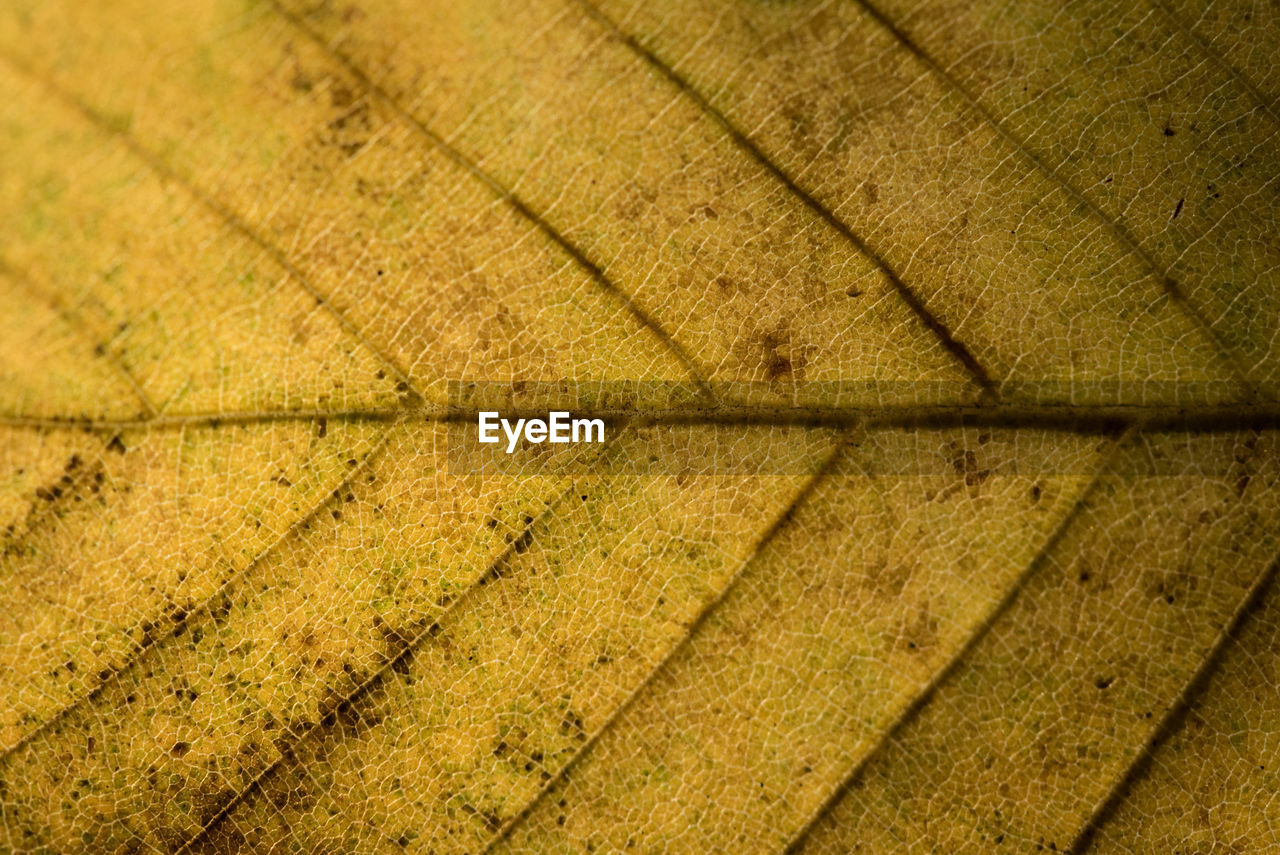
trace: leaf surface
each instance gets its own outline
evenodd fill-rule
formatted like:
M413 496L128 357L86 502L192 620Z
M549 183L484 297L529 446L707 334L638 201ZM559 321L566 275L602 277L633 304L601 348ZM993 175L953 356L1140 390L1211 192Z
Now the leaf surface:
M1273 15L1244 2L909 3L896 0L408 2L12 0L0 12L0 300L0 848L14 852L584 852L1179 851L1181 845L1274 848L1277 590L1280 140ZM550 407L607 419L607 443L487 453L476 440L478 410L535 413Z

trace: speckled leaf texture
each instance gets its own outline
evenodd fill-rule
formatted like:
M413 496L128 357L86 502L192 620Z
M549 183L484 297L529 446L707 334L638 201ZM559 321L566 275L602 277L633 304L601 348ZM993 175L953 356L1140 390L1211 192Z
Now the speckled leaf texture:
M1280 6L1260 0L3 0L0 24L0 851L7 853L373 853L1280 853L1280 252ZM606 420L606 442L479 453L477 413L538 414L553 408Z

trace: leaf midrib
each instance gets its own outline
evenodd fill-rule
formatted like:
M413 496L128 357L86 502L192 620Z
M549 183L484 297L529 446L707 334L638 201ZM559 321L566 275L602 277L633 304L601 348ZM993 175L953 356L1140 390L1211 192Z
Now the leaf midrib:
M1192 408L1163 405L1108 405L1076 407L990 405L977 407L943 406L938 407L817 409L763 408L718 409L711 413L693 408L646 413L639 411L575 411L585 414L673 424L727 424L747 427L781 424L797 424L816 427L867 425L890 427L918 426L922 423L954 425L995 424L1017 427L1045 427L1047 423L1062 423L1061 429L1093 433L1110 431L1118 424L1133 424L1163 425L1163 429L1183 431L1236 431L1249 427L1280 427L1280 407L1235 405ZM432 412L419 408L398 408L385 410L319 411L268 411L143 418L135 420L81 420L29 419L21 417L0 417L0 423L33 428L69 428L99 430L158 429L204 424L314 420L321 418L352 421L394 421L416 418L432 421L474 421L475 410L446 410ZM105 125L115 135L121 137L128 146L154 169L166 178L180 183L220 216L230 227L253 240L332 313L346 332L378 356L398 378L408 383L407 375L363 337L355 325L319 295L282 252L259 236L232 212L172 171L168 166L154 158L126 135ZM1017 138L1006 137L1052 177L1081 199L1118 234L1126 247L1150 267L1154 276L1171 290L1175 299L1198 322L1220 350L1226 352L1220 341L1184 296L1176 294L1177 284L1156 266L1154 260L1147 257L1130 235L1126 242L1127 231L1042 164ZM1217 660L1217 653L1234 634L1234 630L1248 612L1248 604L1269 581L1276 571L1273 563L1259 578L1241 603L1180 698L1181 706L1189 702L1191 687L1197 684ZM310 35L362 82L367 89L383 99L430 137L435 136L377 88L366 76L321 41L290 13L273 0L272 5ZM611 285L601 270L552 230L548 233L607 288ZM921 57L965 97L1002 136L1006 134L997 122L931 59L919 52ZM487 183L522 214L545 230L551 229L514 195L489 179ZM732 136L749 144L749 139L711 109L702 97L684 83L682 87L714 118L725 126ZM269 553L298 526L324 508L326 499L297 521L281 539L261 553L243 572L248 573L261 557ZM193 845L212 827L218 824L246 794L242 793L184 847L183 852ZM342 703L354 702L368 686L385 676L389 664L376 672ZM617 292L646 327L658 331L660 339L664 334L659 326L632 305L626 295ZM816 204L779 170L773 167L777 177L813 209ZM350 478L366 468L371 460L385 448L387 437L386 432ZM1077 513L1084 500L1083 494L1049 540L1052 544ZM860 239L845 227L841 232L873 260L880 264L875 255L859 243ZM961 357L961 362L985 387L984 372L974 359L972 366ZM691 359L684 353L682 359L698 386L706 387L705 380L699 377ZM962 649L943 671L950 669L982 632L967 639ZM993 622L1005 604L1015 597L1024 575L997 608ZM410 655L412 650L425 636L425 630L408 643L402 655ZM83 114L102 126L97 116L77 101L71 100ZM855 0L879 20L879 13L867 1ZM579 755L575 754L554 781L565 775ZM246 792L253 789L274 765L254 780ZM640 47L631 36L624 39L636 50ZM461 163L474 173L477 168L464 159ZM667 335L663 340L675 349L679 347ZM708 606L706 614L723 598L719 597ZM1240 371L1238 359L1229 355L1234 366ZM777 525L785 525L788 516L784 513ZM616 718L616 712L606 721L605 728ZM1027 572L1033 572L1037 562L1032 562ZM762 153L761 158L767 167L771 165ZM43 84L52 88L52 82L41 79ZM309 730L297 738L304 739L310 734ZM581 749L585 753L594 739ZM577 1L591 11L584 0ZM913 701L909 711L919 706ZM825 209L814 209L821 216ZM447 145L440 139L437 146ZM682 83L681 79L673 77L676 83ZM955 342L957 347L964 348L963 344Z
M1108 404L964 404L803 407L721 404L716 406L682 405L667 407L621 408L583 407L571 400L549 402L539 407L495 405L491 408L424 405L418 406L337 410L250 410L167 415L138 419L32 417L0 414L0 426L37 430L62 430L107 433L180 430L188 428L326 421L341 423L389 423L401 419L410 422L476 424L481 411L499 410L506 419L545 417L549 411L565 411L582 418L598 418L612 424L630 422L638 425L837 428L860 425L869 429L975 427L1038 429L1085 434L1105 433L1139 422L1156 432L1219 433L1280 428L1280 403L1241 403L1180 405L1156 403Z

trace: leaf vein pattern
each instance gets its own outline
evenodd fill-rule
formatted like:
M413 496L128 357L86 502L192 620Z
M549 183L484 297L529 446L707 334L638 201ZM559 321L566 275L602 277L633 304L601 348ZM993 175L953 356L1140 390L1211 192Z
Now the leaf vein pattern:
M1097 833L1107 822L1133 786L1149 769L1154 751L1186 723L1189 711L1204 692L1223 659L1226 651L1236 640L1252 614L1257 612L1280 568L1280 555L1261 571L1247 590L1203 656L1198 666L1166 710L1159 723L1110 785L1089 816L1066 851L1074 855L1088 851Z
M1255 397L1257 392L1239 355L1226 345L1221 335L1212 327L1178 281L1145 249L1125 226L1107 214L1092 200L1041 157L1023 140L1011 131L945 68L870 0L852 0L903 47L955 92L1003 139L1011 145L1040 172L1066 191L1074 202L1082 206L1115 237L1121 245L1147 268L1158 285L1230 365L1239 382Z
M1022 404L818 407L721 406L711 409L696 406L646 409L579 408L570 400L537 410L519 408L502 411L507 418L545 416L548 409L571 411L576 416L647 425L718 425L747 428L768 426L901 428L978 426L1045 429L1092 434L1111 431L1137 421L1162 432L1208 433L1280 428L1280 405L1257 403L1196 406L1160 405L1086 405ZM109 433L139 429L163 431L191 428L315 421L390 423L402 418L408 422L476 424L480 409L424 406L418 407L339 410L274 410L211 412L138 419L37 418L0 414L0 425L37 431L61 430Z
M329 729L327 721L339 711L353 707L385 678L395 673L395 668L411 659L416 650L439 633L442 624L471 594L490 581L499 579L504 566L517 551L527 548L536 535L536 530L545 526L565 500L577 491L572 482L544 511L527 524L521 533L483 570L472 578L466 587L450 600L434 618L411 637L404 639L399 650L395 651L344 695L334 700L329 709L322 709L318 722L304 726L299 732L288 734L284 744L278 744L279 756L261 770L241 789L233 795L209 821L177 850L179 854L194 851L227 818L238 805L254 795L282 766L305 740L321 735ZM609 439L606 448L619 440L620 433Z
M669 648L662 658L611 712L601 726L595 730L570 758L546 781L536 795L498 829L482 851L482 855L487 855L513 831L554 787L567 777L578 761L587 755L603 735L609 731L645 690L689 644L698 630L727 598L745 572L762 551L789 523L797 511L831 474L840 460L851 436L847 435L824 460L819 470L808 480L789 505L777 517L756 543L725 586L703 608L686 629L678 643Z
M1123 447L1130 443L1141 429L1135 422L1114 439L1110 448L1100 462L1090 481L1067 510L1032 559L959 648L897 714L875 742L851 767L818 808L791 837L783 851L789 855L800 852L811 830L829 814L856 782L864 769L929 703L936 691L958 668L981 641L1009 610L1030 581L1046 563L1048 557L1079 517Z
M162 178L177 185L225 224L227 228L250 242L276 264L335 320L344 332L372 354L405 387L414 400L421 400L424 395L414 385L406 372L388 355L371 342L347 316L330 301L290 259L283 250L257 231L242 217L210 193L175 170L157 154L149 149L125 130L115 126L89 105L25 63L1 50L0 59L20 74L34 81L104 134L117 140L150 169Z
M4 259L0 259L0 274L17 285L34 299L51 307L69 326L80 331L86 340L93 345L94 353L109 364L114 371L124 380L138 399L144 418L153 420L158 414L158 409L139 384L137 379L124 362L114 355L81 313L77 312L58 296L37 286L26 273L15 268Z
M1194 43L1211 61L1231 77L1243 90L1247 91L1272 122L1280 126L1280 110L1242 71L1226 60L1222 54L1207 41L1196 34L1175 12L1164 0L1150 0L1152 6L1165 17L1167 21L1190 41Z
M274 0L270 2L274 10L359 82L367 92L389 107L430 144L481 183L563 250L603 290L623 304L627 311L644 327L651 332L685 369L702 397L709 403L715 401L715 396L703 372L689 353L658 320L636 304L632 297L610 278L600 266L511 189L504 185L475 162L418 119L349 58L327 41L294 13Z
M63 707L29 731L16 743L0 750L0 764L47 731L98 696L104 687L138 664L148 655L158 651L160 647L178 637L193 616L207 614L230 587L247 576L284 543L312 522L334 500L331 494L295 520L274 542L260 552L240 571L225 578L212 593L195 606L172 615L166 615L168 622L161 630L150 633L150 642L139 645L127 659L107 669L106 675L99 678L94 688ZM334 490L340 494L366 471L387 448L390 432L384 431L359 463L351 469Z
M881 254L830 209L805 190L723 113L671 67L587 0L574 0L587 15L612 34L697 105L700 110L724 130L741 151L761 166L807 208L830 226L878 268L897 294L950 354L962 365L989 398L996 398L998 383L975 356L924 303Z

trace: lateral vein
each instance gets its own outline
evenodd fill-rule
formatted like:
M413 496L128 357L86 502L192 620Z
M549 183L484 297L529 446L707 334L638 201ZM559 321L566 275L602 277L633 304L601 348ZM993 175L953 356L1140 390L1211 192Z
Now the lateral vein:
M899 297L934 336L948 353L957 360L991 400L997 397L999 384L964 343L957 339L942 321L925 306L924 302L902 279L898 272L861 236L831 210L803 188L727 117L675 70L618 25L588 0L573 0L590 18L617 38L627 47L649 64L727 133L736 146L753 160L812 212L831 227L877 267Z

